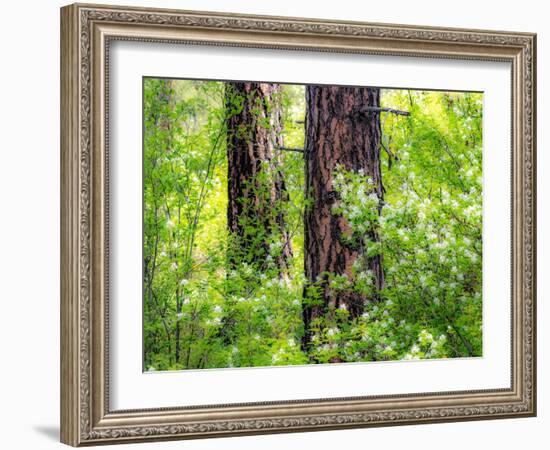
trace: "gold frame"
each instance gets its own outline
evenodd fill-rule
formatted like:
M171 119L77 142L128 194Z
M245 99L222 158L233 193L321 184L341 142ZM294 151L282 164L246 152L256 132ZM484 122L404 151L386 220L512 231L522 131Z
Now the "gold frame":
M535 184L535 134L536 34L440 28L233 14L75 4L61 8L61 414L61 441L73 446L168 439L208 437L465 420L528 416L536 415L535 254L536 237ZM108 394L108 301L107 297L108 275L108 199L107 195L108 131L107 97L109 44L112 40L127 40L209 44L216 45L443 58L507 61L512 65L512 269L512 352L511 365L512 381L510 389L313 400L148 410L110 411Z

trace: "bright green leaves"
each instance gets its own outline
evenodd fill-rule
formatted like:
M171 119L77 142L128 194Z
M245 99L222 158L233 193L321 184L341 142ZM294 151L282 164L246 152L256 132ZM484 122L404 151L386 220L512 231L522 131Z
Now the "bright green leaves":
M411 110L411 117L399 127L394 123L387 123L384 132L392 137L392 151L400 161L384 174L385 186L397 185L399 189L388 191L381 219L381 235L386 273L385 296L393 300L397 306L396 317L427 325L434 334L446 336L446 341L440 345L448 356L469 356L481 354L482 226L482 151L481 120L482 94L386 91L386 100L394 102L396 108ZM440 355L442 351L429 353Z

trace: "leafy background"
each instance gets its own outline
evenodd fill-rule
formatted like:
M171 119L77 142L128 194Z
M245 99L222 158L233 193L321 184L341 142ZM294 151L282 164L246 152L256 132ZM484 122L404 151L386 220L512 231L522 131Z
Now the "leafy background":
M144 363L146 370L162 370L326 363L336 360L348 362L480 356L482 352L482 240L482 93L382 90L382 106L409 111L410 117L383 114L383 181L386 192L381 216L372 213L377 207L368 193L368 178L360 173L339 172L335 184L342 200L334 213L346 217L352 229L352 237L364 234L366 225L375 220L380 231L378 251L384 255L385 284L381 301L366 306L363 316L353 320L343 307L328 319L317 323L311 347L305 353L300 344L303 328L301 313L304 287L303 249L304 175L302 153L282 151L282 169L290 199L285 204L287 226L292 240L293 254L290 276L282 279L275 270L260 270L244 263L236 268L227 266L227 165L225 134L224 82L146 78L144 84ZM285 147L304 148L304 85L283 85L283 131ZM370 289L372 274L358 266L352 281L336 275L331 281L336 288ZM274 258L280 250L275 240L269 248Z

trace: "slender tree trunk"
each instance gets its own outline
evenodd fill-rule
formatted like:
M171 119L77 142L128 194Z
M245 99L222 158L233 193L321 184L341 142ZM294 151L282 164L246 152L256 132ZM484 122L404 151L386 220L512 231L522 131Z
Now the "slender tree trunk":
M152 204L153 217L145 217L148 223L145 227L145 245L147 252L144 258L144 277L145 291L148 301L148 309L151 316L155 318L155 311L166 332L167 353L172 359L171 346L172 335L165 317L166 305L161 305L159 299L155 296L154 281L156 273L158 247L160 238L158 216L160 212L160 207L157 203L156 199L162 187L156 178L149 172ZM161 130L166 132L159 149L152 157L150 163L150 170L154 171L162 154L171 151L172 143L172 137L170 132L171 124L171 119L170 115L174 107L174 89L172 80L159 80L155 99L151 107L150 113L153 120L152 126L146 129L145 133L156 133Z
M308 289L306 285L303 312L305 331L302 347L307 348L311 335L310 325L313 320L324 315L333 308L346 307L352 318L362 314L365 303L377 299L376 293L371 299L351 290L334 292L329 288L328 274L346 275L351 282L353 264L361 257L374 275L375 293L383 287L383 274L380 254L367 259L364 243L348 244L342 237L350 233L349 225L344 217L332 213L332 209L339 197L333 186L333 178L338 168L356 172L361 171L373 180L373 189L381 201L383 197L380 160L381 137L380 114L376 112L361 113L363 107L380 107L380 90L373 88L365 88L311 85L306 87L306 140L305 144L306 196L312 202L306 209L304 219L305 226L304 261L306 278L309 285L315 284L320 290L320 298L315 302L308 301ZM379 241L377 233L375 228L367 233L370 240Z
M276 254L274 262L282 274L286 273L292 252L289 237L285 227L284 203L288 197L280 167L280 153L275 147L282 147L280 89L279 84L240 82L226 84L228 183L228 227L233 240L230 263L244 262L265 268L273 249L269 247L273 242L282 247Z
M176 291L176 318L175 341L175 360L176 364L179 364L181 356L180 330L180 321L181 317L180 317L182 306L182 300L180 297L179 287Z

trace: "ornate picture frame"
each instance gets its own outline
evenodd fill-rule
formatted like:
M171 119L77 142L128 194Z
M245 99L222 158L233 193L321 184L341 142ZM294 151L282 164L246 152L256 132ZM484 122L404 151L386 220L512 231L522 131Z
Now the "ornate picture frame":
M423 27L217 13L75 4L61 8L61 441L72 446L269 433L309 431L361 427L534 416L536 412L536 157L536 35L527 33ZM177 44L182 43L250 48L367 54L475 61L503 61L511 64L511 139L512 145L511 204L511 384L508 388L341 398L226 404L218 405L130 410L111 410L109 399L109 238L108 104L109 88L108 69L111 43L118 40Z

